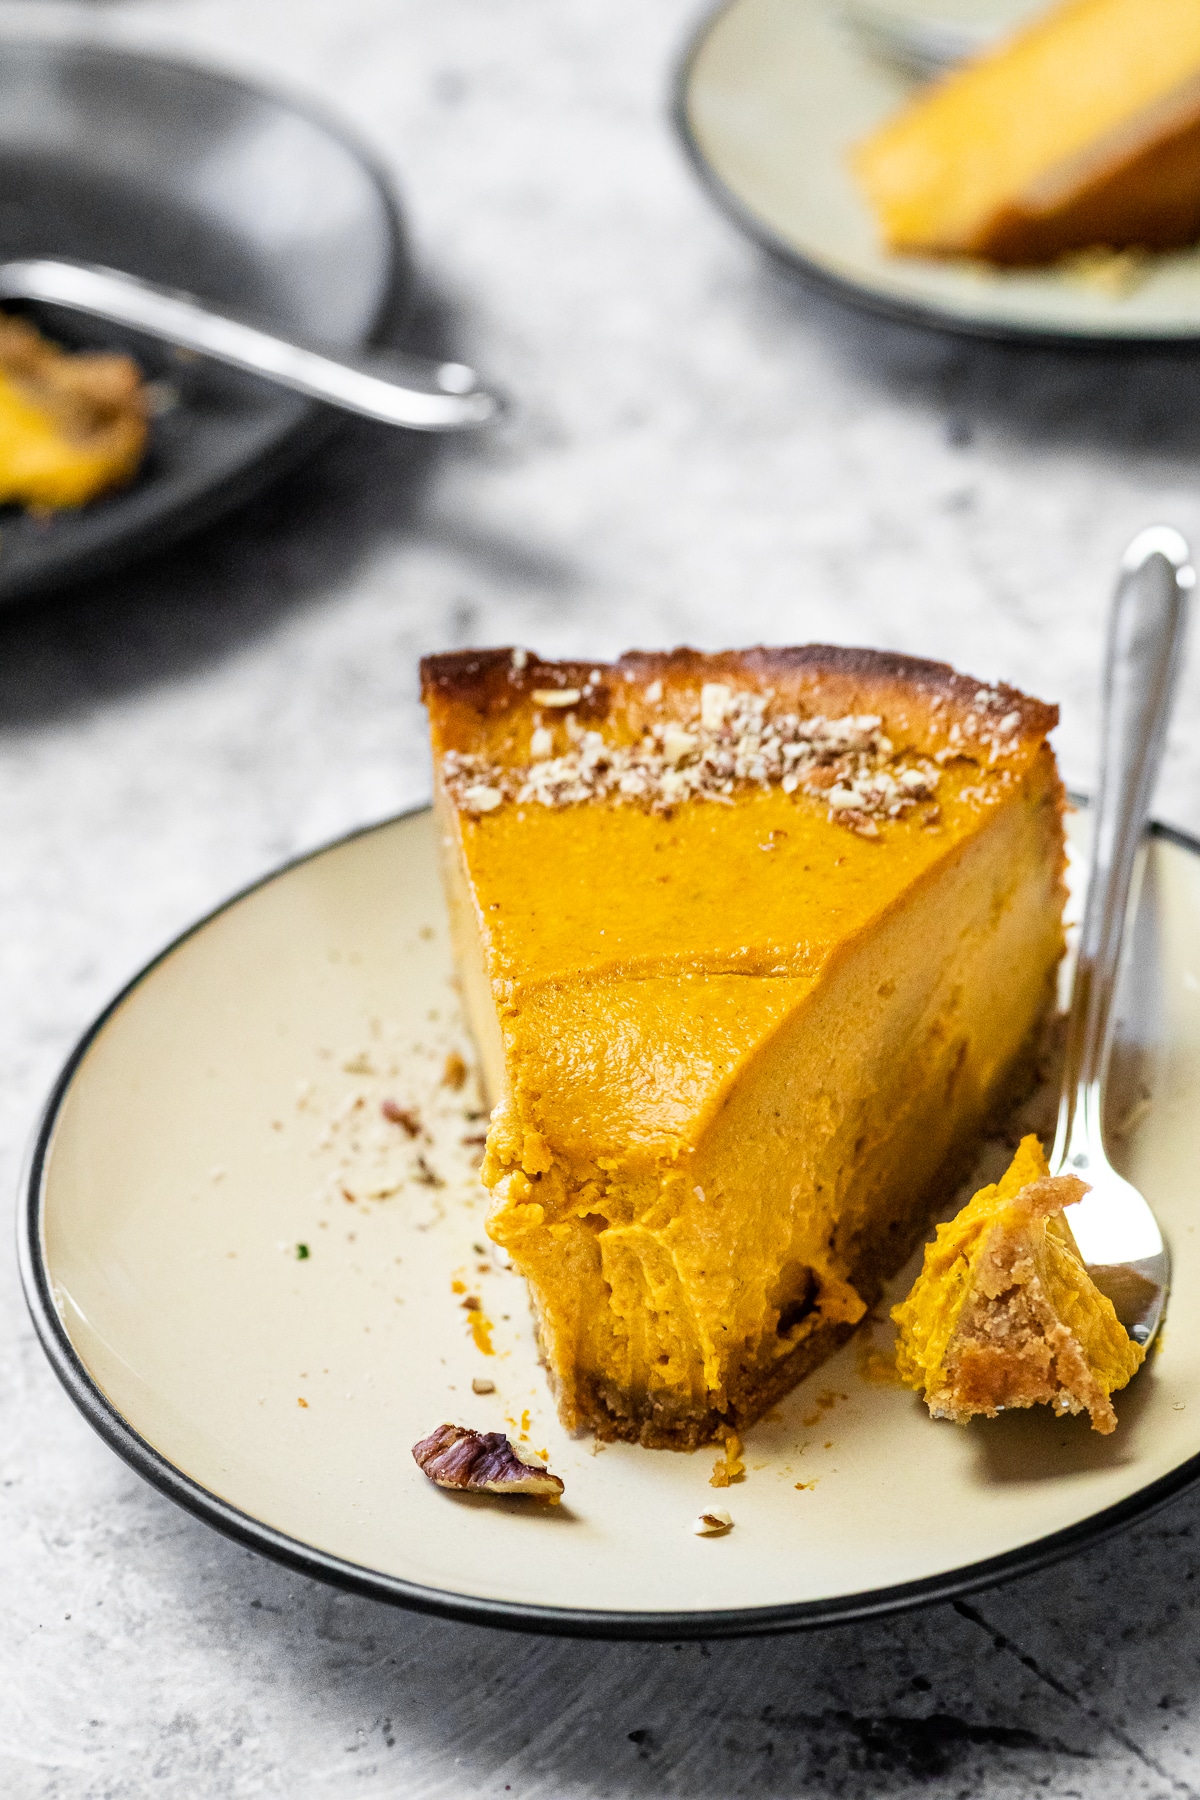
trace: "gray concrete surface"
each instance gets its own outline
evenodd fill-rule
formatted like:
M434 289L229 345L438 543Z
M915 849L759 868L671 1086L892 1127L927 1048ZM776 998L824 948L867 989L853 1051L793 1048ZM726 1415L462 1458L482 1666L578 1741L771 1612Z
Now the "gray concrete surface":
M426 285L419 333L452 346L520 396L521 413L486 443L437 448L353 426L308 467L225 525L130 575L0 620L0 1156L6 1209L35 1110L71 1040L114 988L189 919L282 858L422 796L428 783L413 664L429 648L519 639L548 652L600 655L634 644L829 639L928 653L1059 700L1067 777L1086 786L1094 755L1098 653L1114 558L1133 529L1160 517L1200 536L1200 363L1190 356L1079 356L988 347L885 324L819 296L767 261L708 208L663 123L667 70L695 14L686 0L150 0L87 10L90 18L284 77L338 105L377 143L405 191ZM907 1618L778 1641L647 1647L540 1641L417 1618L321 1589L229 1545L152 1493L96 1440L58 1389L31 1334L7 1250L0 1266L0 1792L14 1800L239 1800L251 1796L607 1797L664 1796L1157 1796L1200 1794L1200 1622L1195 1603L1200 1499L1188 1499L1054 1571ZM1200 830L1200 665L1194 652L1160 797L1165 816Z

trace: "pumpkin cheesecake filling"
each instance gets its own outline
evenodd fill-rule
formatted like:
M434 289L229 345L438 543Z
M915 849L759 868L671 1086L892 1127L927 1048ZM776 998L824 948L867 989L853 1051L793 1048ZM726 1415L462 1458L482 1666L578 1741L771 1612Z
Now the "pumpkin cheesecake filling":
M1040 1143L1031 1136L1024 1138L1001 1182L981 1189L953 1220L940 1226L910 1294L891 1314L899 1328L897 1367L904 1383L922 1393L933 1416L961 1423L1009 1409L1048 1404L1060 1415L1088 1412L1094 1431L1111 1434L1117 1422L1110 1395L1127 1384L1146 1354L1121 1324L1112 1300L1092 1282L1063 1211L1086 1195L1088 1185L1073 1175L1051 1177Z
M40 511L78 507L131 480L142 460L149 437L147 393L136 365L127 356L104 353L70 353L44 339L29 322L0 312L0 504L19 503Z
M528 1280L542 1348L566 1425L656 1446L691 1447L745 1426L843 1341L908 1254L996 1111L1028 1077L1062 949L1062 792L1046 739L1054 710L911 659L820 648L629 657L608 668L544 663L512 651L429 658L422 670L434 741L440 838L460 974L494 1109L482 1172L493 1201L488 1230Z

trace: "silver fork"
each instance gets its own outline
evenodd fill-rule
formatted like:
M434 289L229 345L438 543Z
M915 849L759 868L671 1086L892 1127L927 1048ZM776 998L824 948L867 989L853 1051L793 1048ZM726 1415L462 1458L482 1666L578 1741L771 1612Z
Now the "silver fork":
M1110 1166L1103 1141L1103 1101L1113 1022L1112 1013L1138 859L1180 665L1189 593L1196 583L1189 550L1181 534L1164 526L1141 531L1125 552L1109 621L1106 657L1101 773L1094 815L1088 886L1066 1034L1065 1062L1056 1136L1050 1160L1052 1174L1077 1173L1090 1184L1091 1192L1070 1210L1069 1223L1096 1285L1110 1295L1130 1336L1148 1347L1159 1326L1170 1282L1170 1257L1154 1215L1142 1194Z

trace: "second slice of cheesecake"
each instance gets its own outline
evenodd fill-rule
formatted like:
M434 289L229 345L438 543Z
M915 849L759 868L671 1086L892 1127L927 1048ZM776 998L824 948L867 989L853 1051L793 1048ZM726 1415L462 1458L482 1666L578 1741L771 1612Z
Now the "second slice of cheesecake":
M1200 235L1200 7L1192 0L1067 0L1028 22L1009 39L942 80L922 89L855 150L854 167L890 249L921 254L978 256L1002 264L1038 264L1089 247L1163 249L1190 244Z
M947 666L870 652L813 648L627 656L613 666L554 664L508 649L429 658L421 668L435 756L438 825L460 974L494 1109L482 1174L494 1200L488 1229L528 1280L542 1347L566 1425L656 1446L691 1447L746 1425L842 1342L907 1255L998 1108L1029 1077L1062 950L1063 795L1046 735L1058 715L1040 702L954 674Z

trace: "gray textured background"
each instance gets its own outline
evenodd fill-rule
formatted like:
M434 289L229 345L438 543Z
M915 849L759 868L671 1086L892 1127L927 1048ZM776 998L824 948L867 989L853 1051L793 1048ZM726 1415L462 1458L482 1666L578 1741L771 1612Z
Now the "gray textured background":
M35 1110L70 1042L111 991L174 931L283 857L423 796L428 781L413 663L427 649L518 639L551 653L606 654L631 645L832 639L944 656L980 677L1005 677L1063 704L1060 750L1070 781L1091 778L1102 620L1115 558L1133 529L1160 518L1200 535L1200 363L1187 356L1070 355L987 347L884 324L814 294L744 243L701 197L663 120L668 69L696 14L692 0L152 0L102 9L105 20L291 80L341 108L375 141L401 181L426 282L420 326L519 395L521 413L485 443L436 447L353 426L305 470L236 518L149 567L0 621L0 1148L6 1206ZM0 1792L14 1800L305 1796L762 1796L1200 1795L1200 1627L1193 1600L1200 1500L1189 1500L1053 1572L906 1619L763 1643L630 1647L542 1641L419 1619L326 1591L226 1544L143 1486L93 1436L58 1389L33 1339L7 1253L0 1268ZM1200 830L1200 690L1194 653L1163 782L1160 812Z

